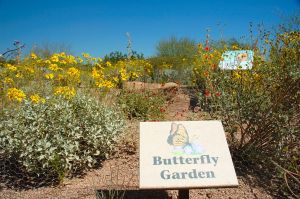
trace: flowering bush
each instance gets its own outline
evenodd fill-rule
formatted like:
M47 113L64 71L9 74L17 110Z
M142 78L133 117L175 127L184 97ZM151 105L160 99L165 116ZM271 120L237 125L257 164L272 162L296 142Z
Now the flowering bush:
M71 175L75 173L94 166L99 163L100 159L106 157L111 151L117 138L124 126L124 121L122 116L118 111L104 106L91 98L80 96L75 97L71 100L66 100L60 97L46 100L44 103L34 103L40 100L34 95L32 102L27 100L15 109L4 109L0 117L0 157L4 157L8 159L12 157L17 159L18 163L23 167L26 172L33 173L46 177L51 174L57 176L60 180L66 175Z
M201 81L202 85L200 100L202 107L210 113L212 117L222 120L229 135L231 147L237 151L237 155L245 160L251 161L257 164L263 164L270 175L278 172L273 169L278 168L279 177L288 176L289 187L296 187L294 179L300 176L299 157L297 150L299 153L300 133L299 119L300 83L299 62L300 36L300 32L287 32L282 34L278 34L272 39L265 39L266 44L265 49L269 49L269 51L261 52L255 48L255 56L252 70L243 70L239 69L227 71L217 68L218 61L222 52L216 52L210 48L205 48L199 52L199 57L205 57L205 59L200 59L194 70L197 83ZM216 53L218 58L214 59Z
M135 80L141 77L146 77L151 75L152 71L152 65L147 61L143 59L131 59L121 60L113 64L108 61L105 62L100 58L91 57L88 53L82 53L82 58L63 53L54 54L48 58L43 59L32 53L21 62L19 63L0 63L0 97L8 106L14 102L20 102L28 97L32 95L39 95L42 99L54 95L61 95L70 100L76 93L79 88L97 88L102 91L106 91L112 88L121 87L124 81L130 81Z

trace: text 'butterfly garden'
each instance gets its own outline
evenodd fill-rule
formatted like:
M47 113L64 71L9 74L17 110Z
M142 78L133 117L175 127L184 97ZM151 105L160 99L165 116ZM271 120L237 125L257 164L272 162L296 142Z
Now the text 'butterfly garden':
M220 121L184 121L180 122L140 122L140 188L169 188L192 187L214 187L237 186L238 184L222 125Z

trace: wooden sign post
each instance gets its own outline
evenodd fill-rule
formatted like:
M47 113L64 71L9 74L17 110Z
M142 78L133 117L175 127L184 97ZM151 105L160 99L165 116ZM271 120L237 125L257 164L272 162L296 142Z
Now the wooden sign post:
M179 198L188 198L189 188L232 187L239 186L231 158L222 124L220 121L180 121L176 122L140 122L140 180L139 185L140 189L179 189Z

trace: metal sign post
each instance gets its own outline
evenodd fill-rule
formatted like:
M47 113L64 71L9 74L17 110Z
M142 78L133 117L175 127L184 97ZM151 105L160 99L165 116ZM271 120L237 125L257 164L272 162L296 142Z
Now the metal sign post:
M179 189L178 194L178 199L189 199L189 189Z

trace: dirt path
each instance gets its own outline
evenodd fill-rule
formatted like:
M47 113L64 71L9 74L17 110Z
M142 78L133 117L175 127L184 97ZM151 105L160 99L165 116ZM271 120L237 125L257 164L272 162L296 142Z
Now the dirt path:
M189 96L186 94L180 89L179 89L174 97L169 101L167 106L166 109L166 120L173 121L177 121L186 120L188 113L189 108L190 100Z
M124 153L122 150L111 159L105 161L101 168L87 172L82 178L66 179L59 187L47 187L30 190L18 191L7 189L2 190L0 193L0 199L17 199L21 198L28 199L30 198L45 199L95 199L95 190L105 187L124 187L132 189L138 189L138 145L138 121L133 121L129 127L129 131L133 133L131 140L133 146L131 152ZM265 198L263 199L273 198L265 190L257 185L253 185L249 179L238 174L238 178L240 186L236 188L208 189L198 189L190 190L190 199L213 198L218 198L239 199L243 198L247 199L256 198ZM175 121L186 120L191 112L189 108L190 101L189 96L179 89L174 97L170 101L166 108L166 120L173 120ZM177 190L171 190L165 191L163 190L156 191L140 191L130 192L130 195L126 198L157 199L164 199L166 198L173 199L177 198Z

